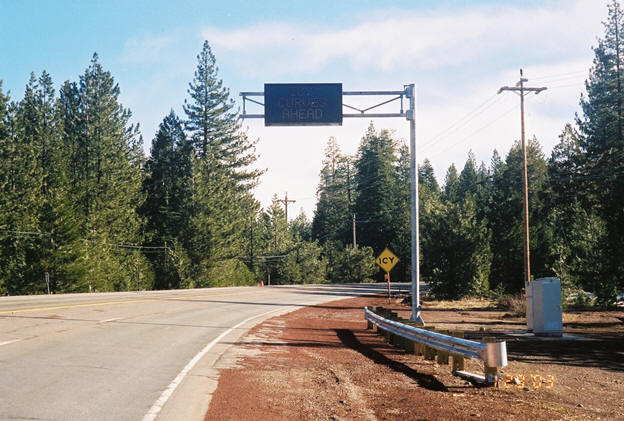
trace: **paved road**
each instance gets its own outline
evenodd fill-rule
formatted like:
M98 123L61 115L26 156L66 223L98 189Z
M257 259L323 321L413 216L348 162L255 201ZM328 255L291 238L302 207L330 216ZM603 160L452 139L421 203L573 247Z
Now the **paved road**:
M299 307L372 292L384 292L384 285L335 285L327 286L254 287L95 294L74 294L54 296L0 297L0 419L85 420L133 420L201 418L217 379L213 366L226 349L251 327L264 319Z

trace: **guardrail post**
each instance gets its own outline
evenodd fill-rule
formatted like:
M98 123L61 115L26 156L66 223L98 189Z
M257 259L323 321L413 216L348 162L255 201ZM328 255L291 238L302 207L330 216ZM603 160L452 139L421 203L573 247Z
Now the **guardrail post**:
M449 363L449 353L445 351L439 350L437 352L437 363L441 365L448 365ZM446 335L448 335L450 331L446 330L440 330L439 333Z
M463 356L458 354L451 354L452 358L452 370L453 372L458 371L463 371L465 368L465 360ZM452 332L452 336L459 338L464 338L464 332L462 331L454 331L456 332Z
M496 380L496 378L498 374L498 368L496 367L492 367L488 366L486 362L484 362L484 372L487 384L494 384ZM492 337L484 337L483 340L484 343L495 343L496 339Z
M368 329L372 330L374 329L374 325L370 320L366 320L367 322L367 331ZM375 313L377 312L377 307L371 307L370 310Z
M407 353L412 354L416 354L416 347L419 343L412 341L408 339L404 339L404 348L406 352ZM414 322L407 320L409 321L405 321L405 324L416 327L418 326L418 324Z
M431 361L435 360L436 355L437 351L435 348L430 347L426 345L424 345L424 352L423 350L424 358L425 360L429 360ZM431 331L435 331L435 327L433 326L428 326L423 328L426 330Z
M386 318L387 316L387 310L383 307L378 307L376 313L380 316ZM386 338L386 333L387 333L384 329L379 326L377 326L377 333L385 338Z
M399 343L399 337L394 334L389 332L388 342L392 345L398 345ZM388 318L393 321L398 321L398 314L395 312L389 311L389 316Z
M382 329L383 335L386 341L389 342L390 342L391 337L391 333L388 331L384 329ZM391 316L391 311L388 309L384 308L383 310L382 317L389 319Z

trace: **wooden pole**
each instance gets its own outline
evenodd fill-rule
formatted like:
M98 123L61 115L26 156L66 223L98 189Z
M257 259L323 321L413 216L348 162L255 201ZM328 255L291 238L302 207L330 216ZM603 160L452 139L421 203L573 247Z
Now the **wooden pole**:
M528 192L528 178L525 134L524 111L524 99L525 95L531 92L538 94L548 88L544 87L525 87L523 83L529 80L524 78L522 69L520 69L520 79L515 87L504 86L499 89L498 93L505 91L512 91L520 95L521 115L521 132L522 154L523 176L523 202L524 242L523 246L524 256L524 279L525 283L530 282L530 253L529 230L529 215Z

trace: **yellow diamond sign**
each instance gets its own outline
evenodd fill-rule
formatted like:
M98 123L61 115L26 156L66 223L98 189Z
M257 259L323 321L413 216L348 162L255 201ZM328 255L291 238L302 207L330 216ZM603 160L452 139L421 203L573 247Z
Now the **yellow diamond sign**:
M388 273L398 262L399 258L395 255L387 248L377 257L376 261L377 265L378 265Z

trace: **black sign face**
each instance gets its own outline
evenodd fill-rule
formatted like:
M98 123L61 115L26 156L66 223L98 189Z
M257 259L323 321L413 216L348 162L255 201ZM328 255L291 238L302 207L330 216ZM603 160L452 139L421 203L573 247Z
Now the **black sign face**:
M303 83L299 84L264 84L264 104L265 126L301 126L342 125L342 83L336 83L326 84Z

